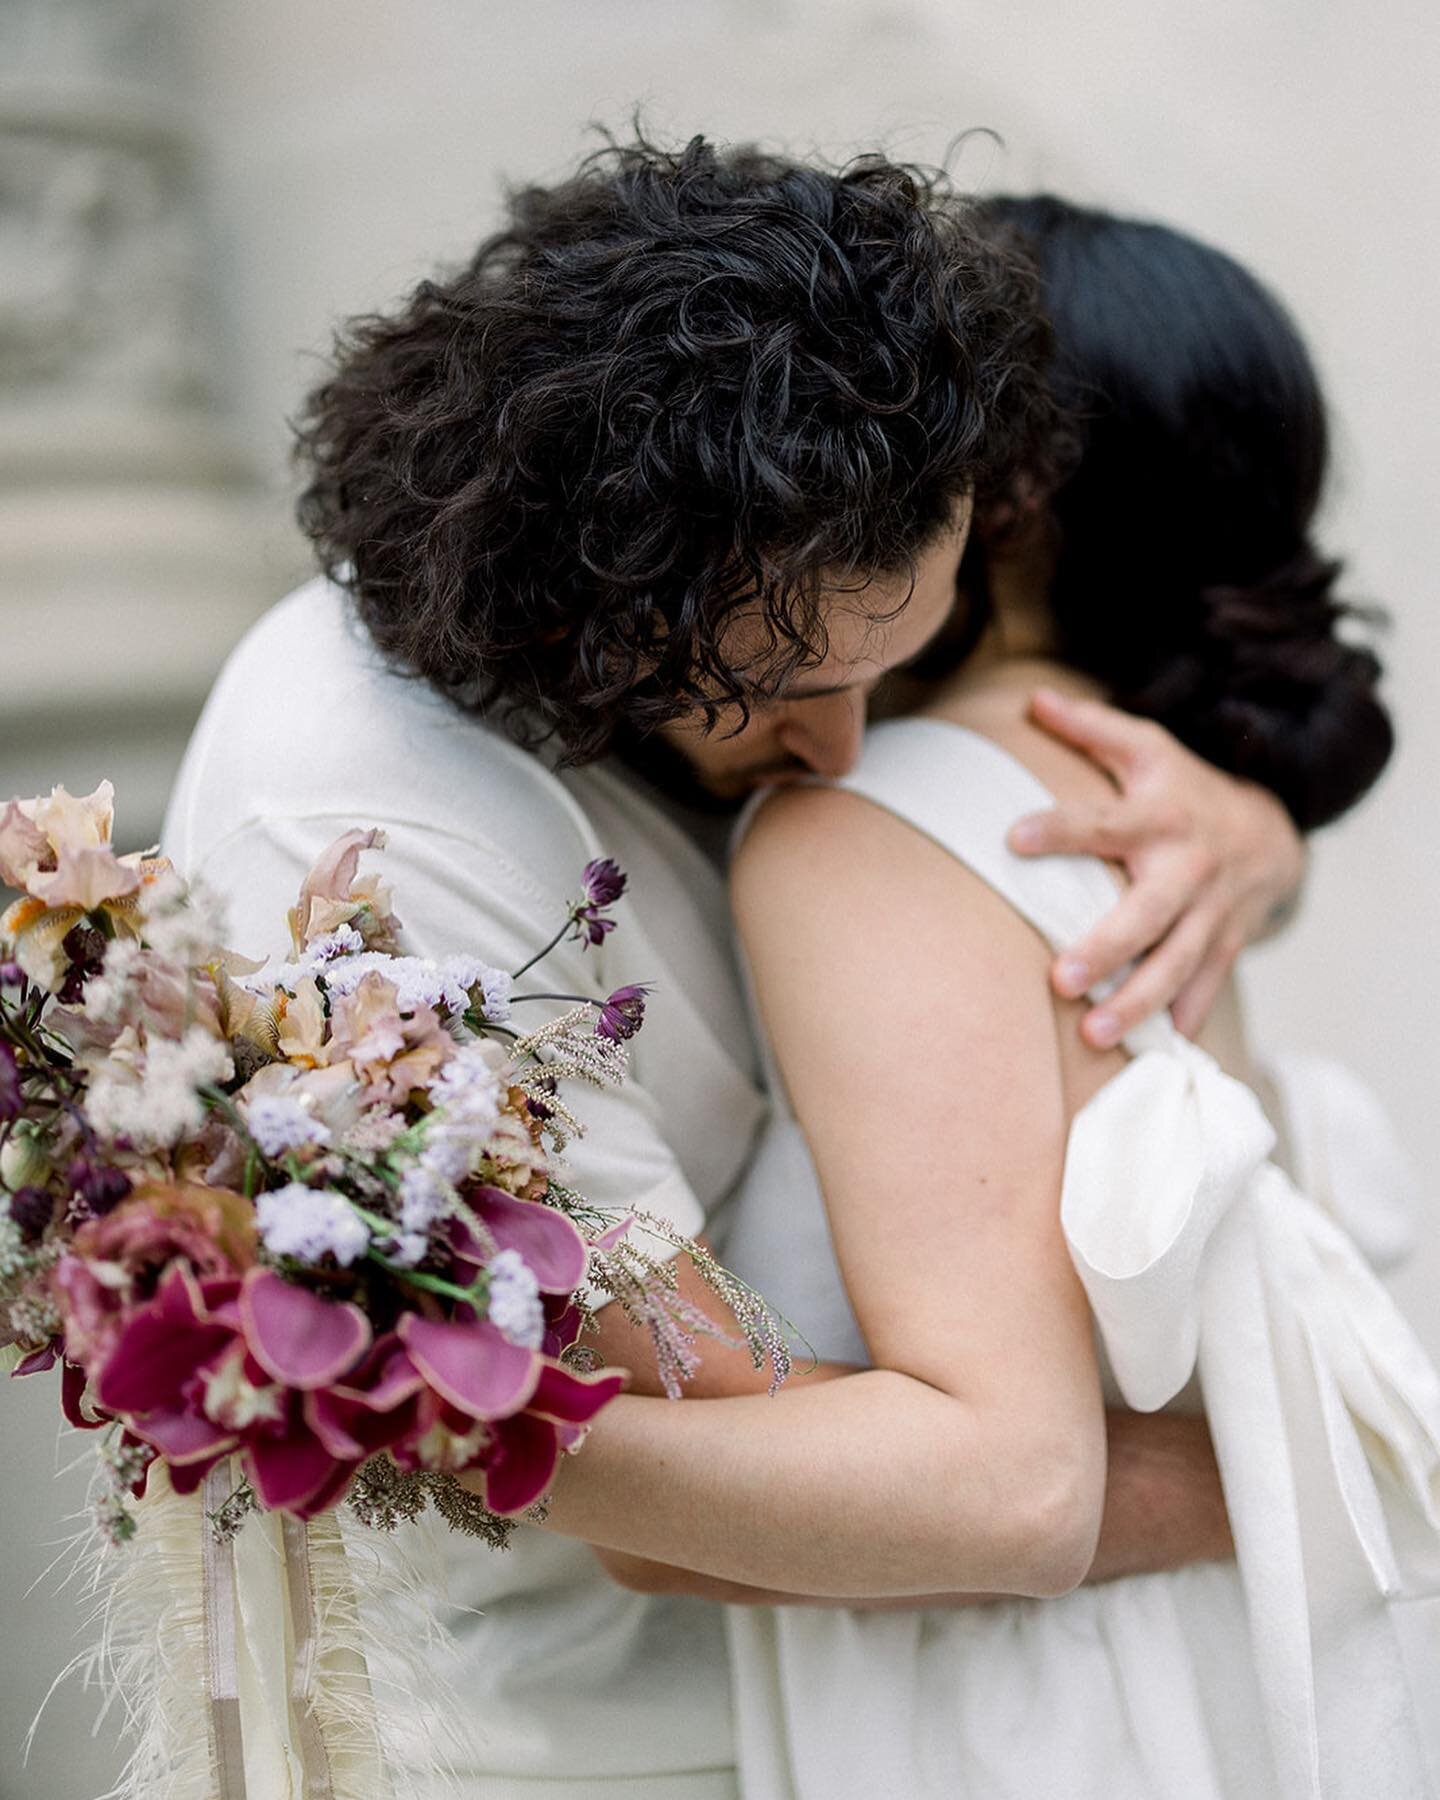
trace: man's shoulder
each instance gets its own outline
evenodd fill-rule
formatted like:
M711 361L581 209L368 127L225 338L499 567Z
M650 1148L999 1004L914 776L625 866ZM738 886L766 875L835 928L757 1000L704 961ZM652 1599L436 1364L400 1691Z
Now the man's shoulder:
M215 684L182 766L167 823L167 837L179 852L198 859L217 838L255 821L353 814L358 823L400 822L489 844L505 843L548 863L547 844L571 857L589 836L583 811L543 756L526 750L478 715L467 713L416 679L388 667L337 585L320 576L297 587L274 605L236 646Z

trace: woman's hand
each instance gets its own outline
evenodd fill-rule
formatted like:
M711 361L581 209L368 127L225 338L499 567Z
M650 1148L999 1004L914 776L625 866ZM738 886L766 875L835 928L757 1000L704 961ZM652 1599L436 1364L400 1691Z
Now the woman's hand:
M1109 773L1119 790L1116 800L1098 807L1064 805L1017 822L1008 839L1013 850L1024 855L1093 854L1123 864L1131 883L1107 919L1055 960L1053 986L1064 997L1077 998L1133 961L1137 965L1116 992L1086 1014L1081 1032L1095 1048L1109 1048L1145 1018L1168 1006L1180 1031L1192 1036L1202 1025L1241 948L1275 930L1292 908L1305 870L1305 845L1282 805L1268 790L1222 773L1180 744L1163 727L1099 703L1039 689L1031 699L1031 718L1044 729L1082 751Z

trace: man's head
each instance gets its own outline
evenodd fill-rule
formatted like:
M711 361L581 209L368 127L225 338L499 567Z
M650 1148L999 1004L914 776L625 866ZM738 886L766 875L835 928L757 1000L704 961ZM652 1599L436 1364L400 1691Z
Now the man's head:
M390 660L466 704L487 707L527 740L553 735L575 763L646 740L680 752L710 791L726 796L796 766L836 774L853 758L864 694L885 669L920 649L948 610L968 515L1047 458L1052 414L1040 371L1045 346L1028 280L973 224L967 207L915 172L871 157L834 172L745 148L721 153L698 137L673 155L642 142L599 152L569 181L512 195L509 224L448 279L423 282L398 311L353 321L337 347L336 372L308 398L297 449L310 475L299 514L329 573L352 590L360 616Z

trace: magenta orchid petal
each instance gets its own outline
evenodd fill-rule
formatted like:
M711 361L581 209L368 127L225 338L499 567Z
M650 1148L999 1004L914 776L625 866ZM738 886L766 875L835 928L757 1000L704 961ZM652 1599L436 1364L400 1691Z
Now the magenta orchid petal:
M166 1465L171 1488L178 1495L188 1495L198 1490L211 1468L228 1454L229 1450L221 1450L191 1462Z
M376 1341L363 1363L335 1388L337 1394L363 1408L378 1412L389 1411L418 1394L424 1388L424 1379L396 1334L392 1332Z
M235 1447L239 1440L234 1432L218 1425L196 1411L186 1409L153 1413L132 1422L131 1429L165 1458L171 1466L193 1462L199 1458L216 1456Z
M498 1515L514 1514L533 1504L545 1493L553 1478L560 1450L555 1425L528 1412L503 1420L495 1426L495 1439L484 1460L486 1505Z
M268 1509L296 1512L330 1480L334 1472L335 1460L320 1440L302 1426L281 1437L254 1436L245 1444L245 1456L249 1473L262 1504Z
M81 1429L95 1429L106 1421L86 1415L82 1405L87 1385L87 1375L82 1367L66 1359L62 1366L61 1403L64 1416L71 1425Z
M592 1241L593 1247L602 1250L610 1249L620 1242L636 1222L633 1215L628 1215Z
M240 1313L249 1350L271 1378L301 1391L329 1386L350 1370L371 1343L371 1328L364 1314L353 1303L328 1301L264 1268L256 1267L247 1274L240 1294Z
M429 1385L443 1398L475 1420L492 1420L518 1412L528 1401L540 1376L541 1360L534 1352L513 1344L488 1322L472 1323L436 1322L411 1313L402 1317L397 1328L415 1364Z
M330 1475L311 1496L294 1509L299 1518L308 1520L329 1510L337 1504L348 1487L359 1465L355 1462L337 1463Z
M53 1339L39 1349L33 1351L22 1357L11 1372L12 1376L17 1377L45 1371L53 1366L59 1355L59 1340Z
M529 1402L527 1410L545 1416L553 1421L574 1424L589 1424L625 1387L629 1378L625 1371L612 1369L586 1375L577 1374L556 1363L545 1361L536 1389Z
M204 1318L207 1309L203 1292L192 1270L185 1263L176 1260L167 1267L157 1285L152 1305L155 1315L169 1324L192 1324Z
M557 1358L578 1340L583 1324L583 1314L572 1299L561 1300L555 1296L546 1296L543 1305L545 1323L544 1334L540 1348L545 1357Z
M563 1214L538 1201L522 1200L494 1187L483 1187L467 1195L467 1200L501 1249L515 1249L530 1268L542 1292L565 1294L573 1292L584 1280L588 1264L588 1249L579 1232Z
M167 1317L163 1307L153 1303L137 1311L128 1321L100 1370L94 1386L99 1404L111 1413L133 1414L175 1408L182 1404L182 1388L199 1366L227 1346L233 1334L219 1326L197 1325L185 1318Z
M306 1425L331 1457L339 1461L359 1461L366 1453L366 1447L346 1429L347 1421L354 1411L353 1404L337 1400L332 1389L306 1393L303 1403L303 1414Z

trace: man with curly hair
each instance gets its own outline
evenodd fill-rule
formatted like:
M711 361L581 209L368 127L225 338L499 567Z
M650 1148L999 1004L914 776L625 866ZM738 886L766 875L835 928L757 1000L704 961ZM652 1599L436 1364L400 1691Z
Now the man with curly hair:
M193 740L166 826L168 853L238 899L237 917L278 918L318 846L353 823L382 826L406 896L407 939L421 954L468 946L511 968L533 956L589 860L615 856L631 876L623 931L595 947L561 944L536 972L545 989L600 995L650 981L656 997L625 1089L592 1097L576 1181L600 1205L642 1208L699 1234L737 1183L765 1105L732 950L720 857L728 811L761 784L844 773L857 756L869 692L934 640L954 611L957 567L971 525L994 530L1025 489L1047 481L1063 438L1043 378L1046 344L1027 275L942 185L874 156L835 171L697 138L673 154L642 141L601 151L570 180L513 194L506 224L455 273L423 283L394 311L352 320L299 422L303 522L325 573L273 609L232 656ZM478 1720L472 1775L485 1795L723 1796L736 1791L719 1618L684 1590L639 1594L611 1585L581 1542L530 1530L502 1557L456 1538L449 1550L462 1665L451 1672ZM1278 806L1236 787L1217 812L1179 748L1160 771L1164 814L1193 818L1090 955L1101 974L1149 947L1195 897L1197 860L1222 861L1245 904L1295 858L1293 838L1276 843ZM1226 1526L1203 1430L1179 1442L1171 1420L1163 1443L1132 1429L1111 1471L1111 1566L1164 1567L1215 1552ZM784 1499L728 1440L724 1401L713 1408L716 1465L783 1534ZM665 1482L667 1402L635 1400L628 1427L635 1481ZM1163 847L1166 828L1137 803L1117 801L1108 853ZM1166 1004L1195 970L1151 963L1111 1010ZM653 1355L611 1306L601 1347L653 1389ZM753 1383L747 1363L707 1352L698 1390L716 1396ZM1077 820L1054 817L1036 843L1096 847ZM583 1454L558 1486L585 1482Z

